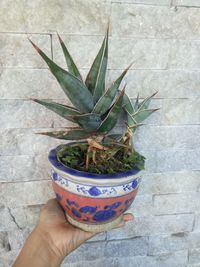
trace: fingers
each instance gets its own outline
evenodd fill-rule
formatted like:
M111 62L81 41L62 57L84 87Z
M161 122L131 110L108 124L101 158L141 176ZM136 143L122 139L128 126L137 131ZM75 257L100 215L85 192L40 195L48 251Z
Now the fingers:
M57 198L53 198L53 199L48 200L45 206L50 209L52 210L53 209L60 209L60 207L56 199Z
M50 199L42 208L40 213L40 217L39 221L41 222L48 223L61 223L66 221L64 213L62 208L59 204L56 199Z
M56 212L60 213L62 212L63 214L63 210L62 208L56 199L55 197L54 199L52 199L48 200L46 204L44 205L42 209L47 210L45 211L53 212L58 213Z
M123 219L125 221L130 221L134 220L134 215L130 213L126 213L128 214L124 214Z
M56 199L54 199L56 198L48 200L48 201L43 207L40 214L40 222L51 223L66 223L66 226L70 227L69 226L73 227L75 226L71 226L64 214L63 210ZM122 220L114 229L124 227L127 222L130 221L134 220L134 218L133 214L129 213L125 214L124 213ZM87 239L92 237L94 234L95 233L86 232L85 236Z

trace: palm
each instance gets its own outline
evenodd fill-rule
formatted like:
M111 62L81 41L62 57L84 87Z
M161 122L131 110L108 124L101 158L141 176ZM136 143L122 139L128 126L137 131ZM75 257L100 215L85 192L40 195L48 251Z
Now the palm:
M64 213L62 209L56 200L57 199L52 199L47 202L47 204L42 208L41 212L38 227L41 227L43 231L48 232L51 238L52 243L55 245L58 250L58 252L63 257L68 254L79 246L84 242L89 239L95 235L95 233L87 232L73 226L67 221ZM125 214L123 220L118 227L124 226L126 220L127 221L132 220L133 218L132 214Z

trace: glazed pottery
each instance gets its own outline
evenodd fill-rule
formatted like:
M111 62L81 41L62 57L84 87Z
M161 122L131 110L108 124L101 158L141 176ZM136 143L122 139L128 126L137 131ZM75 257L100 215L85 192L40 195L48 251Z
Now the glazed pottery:
M51 165L51 175L53 188L57 199L66 213L67 218L70 223L86 231L95 232L102 232L111 229L119 224L122 219L123 214L131 205L137 193L139 184L141 180L141 171L138 169L133 169L127 172L102 175L84 172L69 168L62 164L57 158L57 152L59 151L60 145L56 148L51 150L48 157ZM65 145L68 146L74 143L70 143Z

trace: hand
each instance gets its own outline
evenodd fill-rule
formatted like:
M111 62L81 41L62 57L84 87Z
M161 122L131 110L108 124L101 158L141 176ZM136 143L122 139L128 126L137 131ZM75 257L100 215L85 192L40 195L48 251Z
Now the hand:
M61 207L58 203L56 199L50 199L44 206L41 211L39 221L37 228L41 235L45 235L49 243L53 248L52 249L58 253L58 256L63 258L87 240L96 235L95 233L86 232L73 226L67 221L64 213ZM133 220L133 215L129 213L124 215L121 223L116 228L123 227L127 221Z
M66 256L84 242L95 235L95 233L86 232L75 227L66 221L65 215L62 209L56 200L57 199L52 199L47 202L42 209L40 215L38 224L27 239L24 245L13 266L14 267L25 267L29 266L34 267L59 267L61 263L65 256ZM125 214L122 221L116 228L124 226L125 222L133 220L133 214Z

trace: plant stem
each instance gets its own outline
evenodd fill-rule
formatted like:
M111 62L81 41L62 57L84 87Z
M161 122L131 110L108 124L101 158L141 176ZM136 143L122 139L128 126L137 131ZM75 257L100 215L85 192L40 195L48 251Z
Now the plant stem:
M90 146L88 146L86 158L86 169L87 171L89 167L90 153L91 149Z
M92 160L96 165L96 150L93 150L92 153Z

